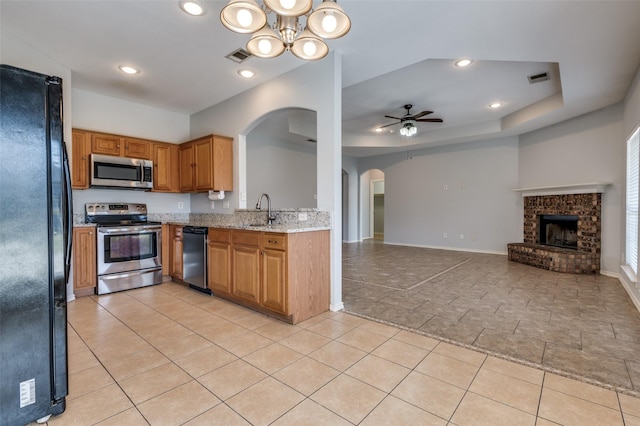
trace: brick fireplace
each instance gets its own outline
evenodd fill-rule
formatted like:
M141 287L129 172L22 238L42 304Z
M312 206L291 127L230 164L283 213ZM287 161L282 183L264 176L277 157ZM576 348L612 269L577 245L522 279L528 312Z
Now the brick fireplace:
M589 193L541 195L524 195L524 226L523 243L508 243L508 260L552 271L579 274L595 274L600 272L601 242L601 222L602 192L591 192ZM562 243L554 244L544 241L545 237L554 234L562 235L558 239Z

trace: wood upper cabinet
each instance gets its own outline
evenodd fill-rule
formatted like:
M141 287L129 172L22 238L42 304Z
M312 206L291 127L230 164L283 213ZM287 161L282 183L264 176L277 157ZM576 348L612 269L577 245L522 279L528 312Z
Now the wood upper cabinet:
M120 156L121 148L121 138L116 135L103 134L97 133L92 133L91 136L91 152L95 154L99 154L116 156Z
M231 231L211 228L209 228L207 239L207 286L216 294L224 293L225 295L231 294L231 250L230 239Z
M195 160L194 149L193 143L186 143L179 146L179 176L180 192L190 192L194 191Z
M124 137L122 146L124 147L124 152L121 152L121 156L132 158L151 160L152 158L152 143L149 141L138 139Z
M171 276L179 280L183 280L183 226L179 225L170 225L170 230L171 242L170 246L171 254Z
M145 159L150 160L152 154L150 141L116 135L99 133L92 133L91 150L92 153L133 158Z
M179 146L175 144L163 143L154 143L153 146L154 185L153 192L180 192L179 179Z
M94 227L77 227L73 229L73 264L74 272L73 276L74 282L74 293L78 296L82 296L94 294L97 283L96 248L96 231Z
M89 157L91 150L91 136L89 132L75 129L73 129L72 134L71 159L71 183L73 189L85 189L89 188Z
M180 189L184 192L202 192L210 190L222 190L229 191L233 190L233 147L231 138L214 135L209 135L180 145Z

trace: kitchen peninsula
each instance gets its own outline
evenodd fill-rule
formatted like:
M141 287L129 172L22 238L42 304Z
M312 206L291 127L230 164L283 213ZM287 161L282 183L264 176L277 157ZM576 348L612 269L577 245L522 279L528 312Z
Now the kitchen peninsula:
M256 220L263 213L258 211L241 211L234 215L193 215L188 222L173 222L166 224L164 249L169 268L168 273L174 281L182 282L183 225L208 227L207 246L207 286L215 295L293 324L297 323L328 310L330 301L329 230L328 220L324 226L321 219L310 222L284 222L268 226ZM309 209L316 219L324 217L323 213ZM294 211L282 212L281 216L290 216Z

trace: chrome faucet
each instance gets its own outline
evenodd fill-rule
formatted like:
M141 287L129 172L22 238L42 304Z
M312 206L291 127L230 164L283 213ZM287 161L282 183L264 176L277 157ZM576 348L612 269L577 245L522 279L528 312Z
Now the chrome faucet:
M266 197L268 203L267 222L268 225L272 225L274 220L277 218L276 214L272 214L271 207L271 200L268 194L264 193L262 194L261 194L256 205L256 209L259 210L261 209L261 204L263 197Z

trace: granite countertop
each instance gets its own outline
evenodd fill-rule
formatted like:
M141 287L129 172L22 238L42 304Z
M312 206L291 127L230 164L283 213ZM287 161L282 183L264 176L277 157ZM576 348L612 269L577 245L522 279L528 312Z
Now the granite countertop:
M308 232L330 230L330 227L320 226L313 226L302 224L276 224L272 225L260 224L213 224L197 221L191 221L187 223L181 222L172 222L169 224L185 226L197 226L235 230L243 230L261 232L287 233Z

